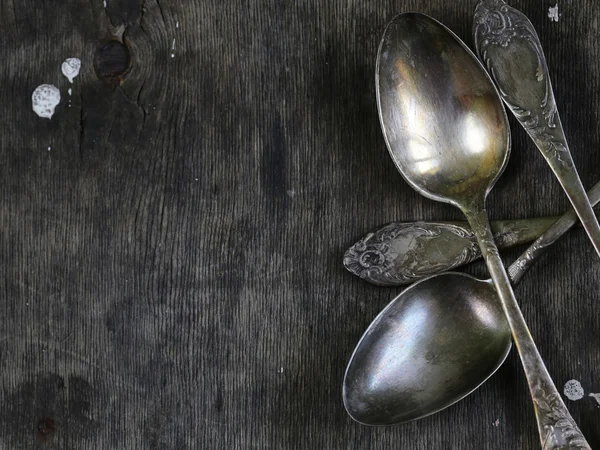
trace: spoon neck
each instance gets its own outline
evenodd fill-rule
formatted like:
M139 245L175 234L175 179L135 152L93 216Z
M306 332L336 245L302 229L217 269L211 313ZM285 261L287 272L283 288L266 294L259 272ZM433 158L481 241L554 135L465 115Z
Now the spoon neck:
M473 200L465 206L461 206L461 208L468 221L470 226L476 237L482 253L482 255L486 261L490 257L496 255L499 259L499 253L493 235L485 206L484 201L480 200L481 201Z

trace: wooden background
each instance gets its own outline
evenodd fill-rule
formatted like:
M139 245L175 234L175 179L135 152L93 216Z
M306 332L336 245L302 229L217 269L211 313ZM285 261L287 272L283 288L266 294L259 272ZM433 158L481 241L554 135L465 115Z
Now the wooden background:
M107 0L106 9L102 0L0 0L0 230L0 315L0 449L8 449L488 449L537 449L540 445L525 380L515 352L493 378L463 402L424 420L388 428L370 428L353 423L342 406L341 387L345 366L359 337L378 312L401 290L374 287L348 274L341 264L344 250L372 228L394 220L460 219L458 210L420 197L404 183L387 154L378 123L374 87L375 50L385 25L398 11L420 11L437 17L471 45L471 20L476 1L420 0L373 1L355 0ZM600 404L586 394L600 391L600 264L581 229L562 240L516 289L536 340L560 391L569 379L581 380L587 397L567 405L594 449L600 447ZM583 182L589 189L600 177L598 110L600 106L600 5L594 0L514 0L512 4L527 14L537 28L546 51L561 114ZM538 152L512 118L514 142L511 163L488 202L492 218L519 218L563 213L568 203ZM31 109L31 92L43 82L59 86L63 99L51 121L39 118ZM80 57L84 66L72 87L59 69L67 57ZM559 1L560 22L550 22L547 9ZM485 267L479 262L466 270L484 277ZM505 253L508 263L519 253Z

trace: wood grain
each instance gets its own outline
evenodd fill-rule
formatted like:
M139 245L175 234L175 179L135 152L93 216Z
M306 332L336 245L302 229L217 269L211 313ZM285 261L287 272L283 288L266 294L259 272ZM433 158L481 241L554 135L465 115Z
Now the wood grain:
M359 426L346 415L340 396L345 365L364 328L399 290L373 287L343 270L343 251L371 228L393 220L459 220L458 210L421 198L404 183L386 152L377 118L373 77L377 46L385 24L399 11L424 11L442 21L469 43L474 0L326 1L106 0L57 2L0 0L1 49L0 70L0 224L1 312L0 355L0 448L5 449L428 449L538 448L538 438L525 380L515 352L495 376L465 401L424 420L387 429ZM600 392L600 324L599 318L600 265L582 230L562 240L520 285L517 294L549 369L560 389L568 379L579 379L587 392ZM559 1L560 22L549 21L546 1L515 0L511 3L531 17L545 48L564 125L584 184L589 188L600 178L598 45L600 6L592 0ZM520 218L563 213L568 203L542 158L513 119L512 161L487 204L493 218ZM600 446L600 405L588 397L567 404L593 448ZM31 92L42 83L54 83L64 96L52 120L38 118L31 109ZM71 86L59 69L67 57L80 57L83 69ZM483 264L474 264L467 271L484 276ZM517 250L505 254L507 263L517 256Z

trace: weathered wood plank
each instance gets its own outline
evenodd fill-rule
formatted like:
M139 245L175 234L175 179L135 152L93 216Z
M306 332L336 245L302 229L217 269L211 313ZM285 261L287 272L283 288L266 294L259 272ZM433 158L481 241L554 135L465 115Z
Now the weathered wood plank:
M0 313L4 319L0 341L0 448L313 449L463 449L538 448L533 412L516 354L478 391L452 408L420 421L392 428L369 428L353 423L342 408L341 385L346 363L363 330L398 290L377 288L352 277L341 265L343 251L367 230L392 220L459 219L455 209L421 198L402 181L387 154L378 125L373 77L377 45L385 23L397 12L416 10L434 15L470 43L471 14L477 1L332 2L259 0L227 3L210 0L106 0L54 2L0 0L3 57L0 61L0 173L0 265L4 279L0 289ZM600 325L596 295L600 287L600 268L583 232L577 231L556 246L516 291L550 371L561 388L571 377L580 380L587 392L600 392ZM559 2L562 15L558 24L547 19L547 5L531 0L512 2L533 20L545 45L561 114L584 184L589 187L599 179L600 163L598 48L600 6L593 1ZM512 162L488 202L493 218L529 217L562 213L568 204L543 161L513 120L514 140ZM593 447L600 445L599 405L590 397L567 404ZM43 82L57 85L63 98L52 120L38 118L31 109L31 92ZM66 57L80 57L83 69L72 86L59 70ZM484 276L483 265L477 264L467 270Z

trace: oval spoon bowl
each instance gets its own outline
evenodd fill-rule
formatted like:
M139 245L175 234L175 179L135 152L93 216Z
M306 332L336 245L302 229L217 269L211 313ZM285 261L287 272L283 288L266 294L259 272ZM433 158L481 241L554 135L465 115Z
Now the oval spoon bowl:
M393 300L375 319L361 338L351 358L344 377L343 396L345 408L354 420L367 425L386 425L414 420L437 412L455 403L474 391L500 367L511 348L511 332L499 301L489 301L497 295L490 281L482 281L465 274L449 272L417 282Z

